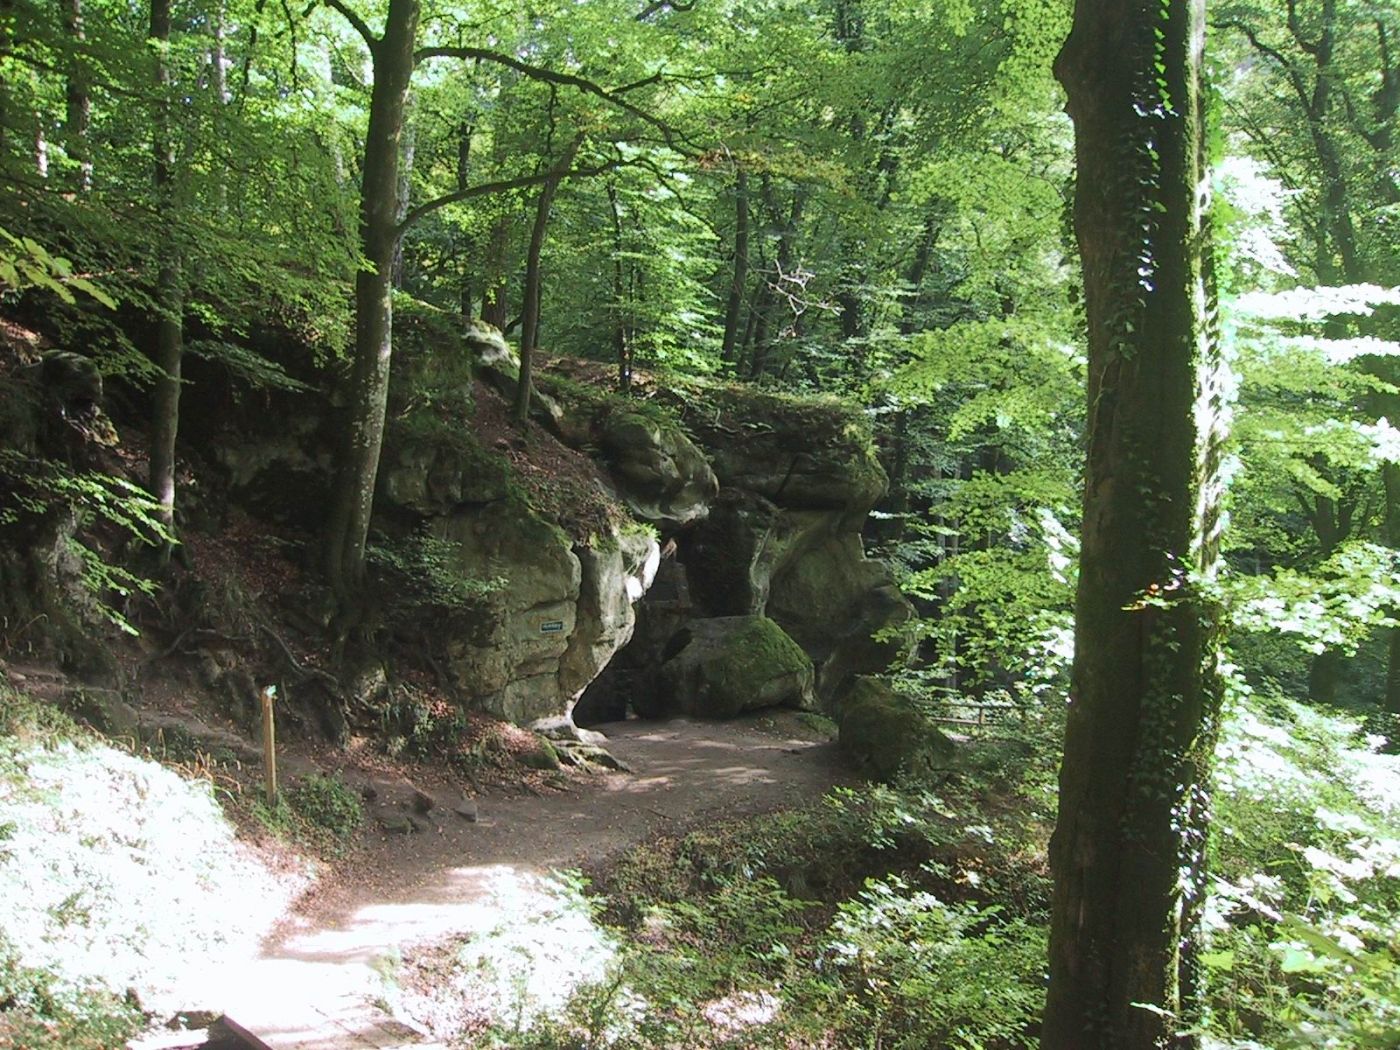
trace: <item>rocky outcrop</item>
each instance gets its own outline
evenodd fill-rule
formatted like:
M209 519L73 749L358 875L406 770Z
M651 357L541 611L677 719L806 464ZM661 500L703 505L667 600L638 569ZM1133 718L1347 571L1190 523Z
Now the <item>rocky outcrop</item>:
M675 423L635 412L610 414L600 428L601 446L622 495L635 515L643 520L665 526L684 525L705 517L718 493L718 481L703 453Z
M508 407L518 382L519 360L499 331L408 303L398 317L389 413L377 486L373 540L393 570L376 569L387 607L423 631L436 676L461 703L521 723L566 719L599 675L597 711L613 718L632 710L677 710L717 717L769 703L811 704L814 694L834 713L837 693L853 675L880 670L900 655L899 628L912 614L884 567L865 558L859 529L885 484L863 417L835 400L786 397L736 386L687 380L668 390L641 382L629 398L613 394L610 369L584 362L539 362L530 423L516 424ZM241 502L256 492L261 512L279 503L314 515L331 459L332 403L320 419L302 409L295 420L229 428L239 440L217 443L231 490ZM353 706L352 719L370 719L388 695ZM660 571L666 597L641 600ZM431 561L397 558L395 552L428 552ZM763 625L760 636L739 631L738 622ZM747 666L736 654L746 645L756 654Z
M875 678L859 677L853 681L843 697L839 734L839 746L867 776L888 782L902 773L923 776L948 767L954 751L953 743L886 683Z
M495 588L476 620L477 630L460 630L445 640L448 672L456 689L482 709L521 724L565 714L617 651L630 640L635 622L633 603L649 586L659 555L654 537L638 530L599 537L587 545L580 544L517 500L503 500L431 520L432 533L449 544L454 570L469 578L495 581Z
M692 620L671 639L669 656L660 667L657 693L642 702L644 715L679 713L702 718L731 718L744 712L775 706L810 707L813 701L814 672L810 658L774 621L760 615Z

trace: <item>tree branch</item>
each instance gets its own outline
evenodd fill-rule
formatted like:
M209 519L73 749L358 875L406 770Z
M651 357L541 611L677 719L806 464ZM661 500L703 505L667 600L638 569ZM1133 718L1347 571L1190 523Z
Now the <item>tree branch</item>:
M691 10L695 7L698 0L653 0L634 17L635 22L645 22L654 15L665 10L685 12Z
M1312 119L1314 105L1311 95L1304 80L1293 64L1277 49L1264 43L1252 27L1237 21L1226 21L1216 24L1218 28L1234 30L1243 34L1254 49L1277 64L1288 79L1306 114Z
M1319 49L1318 43L1309 41L1305 39L1297 14L1296 5L1296 0L1287 0L1287 24L1290 32L1301 49L1310 54L1316 56Z
M686 138L661 119L621 97L617 91L610 90L589 79L572 74L564 73L531 64L505 53L477 47L462 46L424 48L415 53L415 62L442 57L486 61L505 66L529 78L556 85L573 87L581 92L595 96L626 112L661 132L668 146L676 150L676 141L686 142ZM644 81L628 86L624 90L631 90L648 82Z
M372 53L376 53L379 45L379 40L364 21L341 0L322 0L326 5L342 15L362 38Z
M417 222L431 213L449 205L482 196L487 196L540 185L554 178L569 179L592 177L622 167L625 162L617 158L594 166L573 168L566 171L551 169L529 175L471 186L433 199L409 210L397 228L400 235Z

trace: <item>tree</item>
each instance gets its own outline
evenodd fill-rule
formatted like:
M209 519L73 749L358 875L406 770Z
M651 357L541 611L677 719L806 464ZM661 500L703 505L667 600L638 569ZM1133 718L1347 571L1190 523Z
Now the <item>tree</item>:
M327 578L343 601L363 584L366 545L386 416L392 343L393 263L401 234L399 191L400 140L403 133L410 84L413 73L420 0L390 0L382 36L375 36L364 22L337 1L331 3L353 24L370 50L373 73L369 123L365 139L360 204L360 237L365 263L355 278L356 322L349 409L328 524L325 550Z
M1076 606L1076 649L1051 864L1054 881L1048 998L1041 1043L1044 1050L1140 1050L1195 1045L1189 1027L1196 984L1192 935L1201 901L1210 766L1220 699L1215 656L1216 621L1208 591L1220 525L1218 463L1225 413L1219 353L1214 339L1202 76L1205 1L1077 0L1072 31L1055 66L1075 125L1077 170L1074 223L1082 260L1089 344L1088 421L1082 547Z
M150 441L149 486L161 509L160 518L168 536L173 535L176 491L176 440L178 433L182 358L184 349L183 318L185 306L179 251L171 244L162 246L154 296L157 315L152 358L159 369L155 382ZM155 76L157 115L154 125L153 154L157 214L166 222L172 221L175 198L176 160L170 114L171 77L167 55L171 34L171 0L150 0L149 36L157 49ZM167 540L161 544L161 562L169 559L171 545Z
M1230 109L1251 150L1269 163L1278 177L1291 187L1295 225L1303 234L1295 263L1323 286L1392 283L1399 279L1394 224L1389 218L1400 195L1395 176L1395 127L1400 108L1400 55L1394 51L1395 13L1384 5L1323 0L1318 4L1300 5L1294 0L1241 0L1213 7L1212 18L1219 27L1239 36L1260 65ZM1373 419L1400 419L1400 396L1394 392L1400 375L1393 353L1361 359L1357 364L1377 380L1365 406ZM1400 549L1400 464L1385 461L1379 470L1382 532L1391 549ZM1361 322L1340 313L1327 317L1323 334L1338 339L1357 329L1368 336L1387 335L1387 323L1371 316ZM1385 707L1400 713L1400 631L1390 635ZM1338 657L1326 652L1320 662L1335 665ZM1324 686L1319 697L1327 700L1330 689Z

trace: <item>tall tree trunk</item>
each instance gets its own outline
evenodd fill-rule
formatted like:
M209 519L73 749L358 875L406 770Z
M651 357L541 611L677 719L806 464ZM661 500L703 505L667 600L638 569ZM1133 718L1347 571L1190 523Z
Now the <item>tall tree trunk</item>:
M366 547L386 414L392 346L392 266L400 234L397 226L400 146L414 61L414 47L420 11L420 0L390 0L383 35L372 43L373 76L369 122L365 141L360 210L360 240L367 267L357 274L355 293L356 329L348 413L326 537L326 569L328 579L343 604L355 596L364 583Z
M614 355L618 370L618 390L624 394L630 394L633 368L632 347L627 325L628 305L624 267L624 250L625 246L621 212L615 179L610 179L607 186L613 228L612 307L612 322Z
M93 169L89 137L91 106L86 62L80 54L76 54L69 60L66 87L66 149L69 157L78 164L77 185L79 192L85 193L91 189ZM85 38L81 0L61 0L61 11L65 26L76 50L82 48Z
M736 173L735 194L735 234L733 267L727 301L721 358L726 363L737 364L740 347L741 322L747 281L749 246L749 198L747 173L740 167Z
M1214 339L1201 78L1205 0L1076 0L1073 30L1056 64L1076 130L1077 181L1075 226L1083 264L1089 342L1088 441L1072 690L1060 784L1059 815L1050 850L1054 882L1048 995L1041 1044L1043 1050L1156 1050L1197 1045L1190 1030L1197 989L1194 938L1203 888L1209 774L1220 700L1216 655L1217 615L1198 582L1215 571L1221 481L1218 467L1227 411L1221 361Z
M405 104L396 194L395 226L401 225L408 211L411 198L412 175L416 152L416 136L412 119L413 98L411 94ZM394 289L402 289L404 281L405 271L403 236L398 236L395 243L392 267L392 285Z
M5 61L13 50L15 21L15 0L0 0L0 163L5 160L3 152L8 143L11 131L10 123L14 116L11 100L12 92L3 72L10 64Z
M176 492L176 469L175 450L178 433L183 345L183 296L181 262L178 249L167 241L161 246L154 300L158 309L152 357L160 372L154 384L149 463L149 488L159 504L158 517L173 536ZM166 222L172 221L175 204L175 159L170 110L170 72L162 51L157 54L155 73L158 112L154 125L154 182L159 213ZM149 38L163 44L169 41L171 29L171 0L151 0ZM168 541L161 544L159 562L167 563L172 549Z
M456 187L458 192L465 191L469 184L471 165L471 148L475 127L464 119L457 128ZM475 260L477 239L473 236L466 241L464 255L469 260L468 267L461 274L461 282L458 292L460 314L464 322L470 322L474 315L474 291L471 266Z
M509 257L511 222L509 214L503 214L493 222L487 253L485 282L481 315L482 320L504 332L508 321L508 309Z
M1384 520L1385 541L1392 550L1400 550L1400 465L1388 462L1382 468L1385 489ZM1387 673L1383 704L1385 710L1400 715L1400 627L1392 627L1389 631ZM1391 610L1392 617L1400 618L1400 610Z
M543 245L554 197L582 141L580 136L573 141L542 186L538 199L527 255L522 312L520 347L520 369L514 408L515 419L523 425L527 420L533 391L533 358L538 348L538 336L540 319L542 274L541 263Z
M915 253L903 277L907 291L899 327L900 334L911 335L918 329L918 319L915 312L923 300L922 286L932 260L944 218L944 210L941 202L935 202L926 216Z

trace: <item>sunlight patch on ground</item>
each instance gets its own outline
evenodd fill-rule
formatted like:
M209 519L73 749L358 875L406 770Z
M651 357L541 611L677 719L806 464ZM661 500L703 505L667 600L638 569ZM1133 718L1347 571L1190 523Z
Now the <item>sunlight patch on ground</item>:
M428 1026L438 1038L450 1038L491 1025L522 1031L542 1017L559 1015L578 988L605 980L617 948L611 936L596 924L580 878L568 873L541 875L500 866L475 871L489 885L485 904L494 919L475 932L432 950L413 953L403 987L395 990L390 1001L398 1013Z
M0 782L0 930L26 966L50 969L75 987L99 985L120 995L134 988L146 1008L174 1010L193 1006L205 969L226 956L255 953L258 939L280 914L300 881L273 876L236 837L205 784L188 782L159 765L107 747L80 748L67 743L49 750L36 749L13 756L23 774Z

